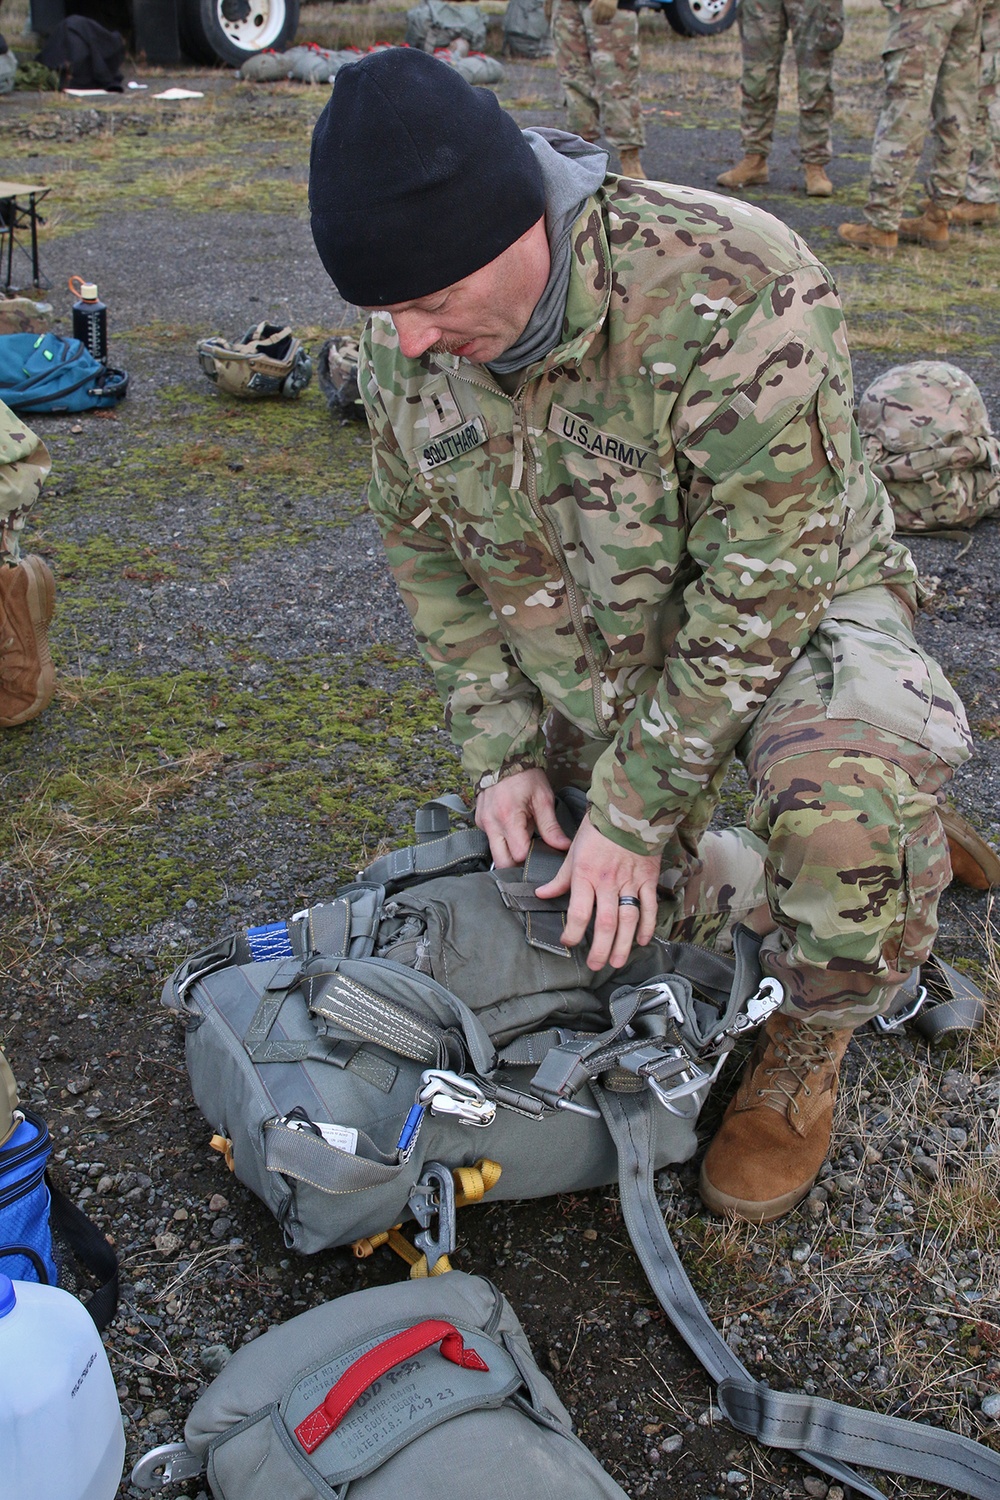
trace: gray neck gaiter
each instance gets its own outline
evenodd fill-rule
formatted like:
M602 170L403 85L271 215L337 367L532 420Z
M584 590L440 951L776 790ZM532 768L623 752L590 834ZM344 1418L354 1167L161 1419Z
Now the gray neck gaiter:
M524 368L548 354L558 343L561 335L571 272L571 230L586 201L602 183L607 172L608 153L568 132L543 127L523 131L541 168L546 200L546 227L550 248L551 265L548 281L525 329L515 344L486 367L496 375L506 375Z

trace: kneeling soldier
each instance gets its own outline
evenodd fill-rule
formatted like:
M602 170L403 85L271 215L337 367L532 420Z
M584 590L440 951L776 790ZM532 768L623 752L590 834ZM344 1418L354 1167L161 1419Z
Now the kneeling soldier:
M608 176L605 153L556 131L520 130L494 99L424 54L391 48L344 68L314 132L310 190L313 232L321 258L343 297L374 313L362 342L360 384L375 438L370 503L477 794L477 815L499 867L523 861L533 831L567 852L561 871L539 894L570 897L563 941L578 945L593 921L589 966L623 965L633 944L670 933L730 756L746 764L754 794L749 822L766 867L764 971L783 985L784 1006L770 1021L703 1167L702 1194L710 1209L761 1221L786 1212L807 1193L828 1150L839 1067L854 1027L888 1007L905 976L929 954L949 863L936 794L970 750L962 704L911 634L916 578L907 549L895 539L884 489L865 466L852 416L851 372L842 311L829 274L798 238L769 215L709 192ZM553 784L570 780L588 787L589 814L570 845L553 818Z

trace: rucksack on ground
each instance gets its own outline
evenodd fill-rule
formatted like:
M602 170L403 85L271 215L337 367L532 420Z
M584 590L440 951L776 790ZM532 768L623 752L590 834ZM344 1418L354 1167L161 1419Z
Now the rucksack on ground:
M451 0L421 0L416 6L407 12L405 40L407 45L432 53L439 48L446 48L456 37L464 38L472 51L483 51L486 39L486 24L477 4L455 3Z
M1000 509L1000 445L992 430L982 397L972 378L957 366L942 361L922 360L891 368L869 384L858 404L857 419L866 458L888 492L898 533L911 534L967 528Z
M515 56L534 58L549 55L552 50L550 28L545 12L544 0L508 0L503 22L505 51Z
M128 377L124 371L100 364L79 340L52 334L13 333L0 335L0 400L13 410L23 414L66 413L116 406L127 395Z

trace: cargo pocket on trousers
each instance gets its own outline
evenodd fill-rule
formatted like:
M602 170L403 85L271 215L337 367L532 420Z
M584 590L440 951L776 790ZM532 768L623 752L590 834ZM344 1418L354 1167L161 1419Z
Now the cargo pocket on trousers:
M937 812L932 810L913 833L905 839L902 853L905 885L903 919L896 967L900 972L907 973L927 960L937 933L937 911L939 898L951 879L951 867L946 838Z
M832 685L825 716L832 720L856 720L882 730L892 737L919 744L953 768L965 762L972 749L963 704L936 662L925 654L911 641L849 621L827 618L817 630L817 641L832 670Z

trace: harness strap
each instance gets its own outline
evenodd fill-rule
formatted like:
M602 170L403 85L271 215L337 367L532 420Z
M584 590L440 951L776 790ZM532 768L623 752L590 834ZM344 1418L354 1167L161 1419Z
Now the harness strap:
M947 1430L850 1407L818 1397L774 1391L755 1380L718 1332L688 1279L665 1226L656 1197L653 1178L653 1102L648 1093L615 1095L598 1086L592 1090L618 1151L620 1198L624 1219L635 1250L653 1290L677 1332L717 1385L720 1408L735 1427L765 1443L795 1451L801 1459L872 1500L884 1500L884 1494L843 1462L847 1460L943 1485L980 1500L993 1500L1000 1491L1000 1454Z
M887 1033L898 1030L907 1022L911 1022L927 1041L935 1043L952 1032L980 1029L986 1018L986 998L973 981L933 953L919 968L914 970L900 987L889 1012L874 1019L875 1028Z
M440 876L488 868L490 857L488 839L480 829L466 828L391 851L373 861L363 872L363 880L383 885L390 895L411 884Z

